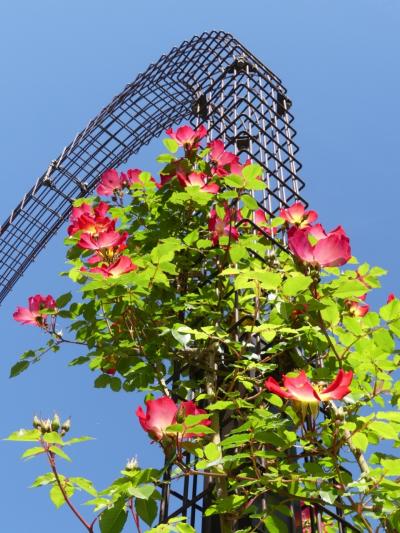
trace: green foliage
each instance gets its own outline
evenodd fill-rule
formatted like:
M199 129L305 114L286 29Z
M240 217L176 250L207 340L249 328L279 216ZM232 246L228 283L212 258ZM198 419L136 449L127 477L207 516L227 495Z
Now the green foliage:
M149 174L140 174L145 184L135 184L115 197L110 213L117 218L117 229L129 232L125 251L138 269L112 278L88 271L89 252L78 248L76 235L67 240L71 279L80 285L80 296L62 295L57 300L58 318L64 320L66 335L49 330L50 339L44 348L26 352L10 371L15 377L49 352L56 351L65 343L77 343L83 352L69 364L87 366L94 375L94 386L117 392L142 391L157 397L165 394L165 377L180 368L180 375L173 383L172 397L193 398L207 410L207 415L190 415L169 425L160 446L152 448L166 455L174 478L209 475L218 486L206 515L219 515L226 532L239 517L249 516L272 532L285 531L284 519L291 511L283 502L303 502L307 505L339 505L345 519L368 531L378 522L387 532L399 529L400 491L397 484L400 423L400 387L395 378L399 366L400 304L398 298L361 318L353 315L348 304L380 286L379 277L386 273L381 269L352 261L347 267L322 269L301 262L248 224L262 199L262 168L255 164L244 166L241 173L209 178L219 186L219 193L208 193L196 186L182 187L172 171L179 162L190 170L211 172L209 163L193 151L183 160L176 160L177 142L168 138L164 143L170 154L162 154L157 160L166 165L163 174L172 178L159 190L152 184ZM53 472L38 477L31 487L49 486L51 499L57 508L66 501L59 484L70 498L79 490L89 494L102 533L119 533L132 513L150 527L156 519L164 471L137 468L127 469L103 491L97 491L90 480L80 477L55 477ZM335 378L340 369L355 371L350 394L343 399L311 406L267 392L263 384L270 374L282 384L282 374L304 370L316 387L322 389ZM44 455L52 461L70 458L63 449L90 437L65 439L59 430L42 432L35 429L15 431L7 440L36 443L22 454L25 460ZM193 529L181 516L149 530L154 533L193 533ZM210 222L210 209L220 218L216 240ZM285 221L278 217L267 224L279 229ZM385 440L394 453L383 453L379 445ZM265 495L268 501L266 510L255 504ZM190 451L191 463L183 462L183 451ZM322 518L329 532L331 518L323 514ZM220 426L229 420L228 429L221 434ZM208 427L202 423L207 417L213 422ZM276 502L268 499L272 493L278 495Z
M122 531L127 520L128 513L125 509L124 501L116 501L112 507L103 511L100 517L99 521L100 529L101 533L119 533Z

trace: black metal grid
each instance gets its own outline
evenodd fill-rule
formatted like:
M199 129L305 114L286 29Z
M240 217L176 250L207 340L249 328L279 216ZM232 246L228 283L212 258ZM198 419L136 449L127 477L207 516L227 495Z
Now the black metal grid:
M304 184L297 175L300 165L295 158L298 147L292 142L295 132L291 126L293 117L288 110L289 100L284 96L286 92L279 79L232 36L224 32L213 31L193 38L152 64L107 105L53 162L0 227L0 303L22 274L68 217L73 199L87 195L94 189L102 172L109 168L118 166L173 124L192 119L195 114L204 119L208 116L213 138L221 138L234 145L238 135L245 133L249 138L249 154L268 169L267 180L271 187L264 203L268 211L275 212L279 205L293 199Z
M217 138L222 139L228 148L239 154L245 154L263 167L267 189L255 196L261 208L271 215L276 215L281 207L301 199L300 192L305 185L298 175L301 166L296 157L298 147L293 140L296 134L292 126L293 116L289 111L291 103L279 78L266 67L232 36L224 32L213 31L192 38L162 57L141 74L107 105L50 165L0 228L0 303L22 274L68 217L73 199L86 196L95 188L103 171L121 164L169 127L185 120L196 124L202 123L207 126L210 140ZM167 484L164 489L160 515L162 520L181 514L187 515L190 524L197 525L202 521L202 533L219 533L218 520L204 519L203 515L212 486L195 479L186 479L182 482ZM338 531L356 530L329 509L323 511L338 521ZM321 508L312 513L312 532L321 531ZM300 529L292 521L288 526L295 533ZM255 350L263 351L258 338L255 342ZM237 323L239 336L240 313L237 309Z

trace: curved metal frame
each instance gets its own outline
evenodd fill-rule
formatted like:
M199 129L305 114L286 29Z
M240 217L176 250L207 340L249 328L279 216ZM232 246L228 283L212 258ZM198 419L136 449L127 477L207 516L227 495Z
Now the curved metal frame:
M86 196L94 189L103 171L112 167L117 167L172 125L191 119L196 115L202 120L212 115L212 128L214 137L223 137L234 144L235 134L241 133L240 116L243 108L254 109L254 120L260 119L264 124L253 123L252 129L263 127L267 130L266 119L276 120L276 126L272 122L269 138L253 138L253 144L265 143L264 152L269 151L271 171L276 174L277 183L270 192L283 200L296 194L304 184L296 175L300 165L294 157L298 149L291 139L296 135L290 124L294 117L288 112L289 102L285 96L285 90L278 78L233 37L226 33L213 31L191 39L162 57L141 74L118 95L74 139L51 164L9 216L0 228L0 302L4 299L15 283L68 217L73 199ZM258 77L257 92L249 93L245 85L249 82L244 75L227 95L223 87L225 77L243 71L242 58L248 62L247 68ZM290 185L284 180L290 175L294 182Z
M281 80L231 35L224 32L211 31L186 41L151 65L107 105L48 167L0 228L0 302L4 299L15 283L68 217L73 199L86 196L94 189L104 171L122 164L166 129L185 120L195 124L204 123L208 130L209 140L219 138L237 154L243 154L262 166L267 187L263 193L255 196L259 206L271 215L296 200L304 200L299 194L305 183L298 175L301 166L296 157L298 147L293 140L296 134L292 126L293 116L289 111L291 104ZM181 485L168 487L164 490L160 516L162 522L175 515L186 514L191 525L198 525L201 519L202 533L218 533L219 526L215 519L208 519L203 516L211 486L206 482L204 488L195 480L185 479ZM340 531L357 530L333 511L321 509L336 520ZM312 517L311 531L321 531L320 509L316 509ZM254 339L255 350L259 353L264 349L259 339ZM237 310L236 335L240 335L240 314ZM299 531L294 520L288 526L293 531Z

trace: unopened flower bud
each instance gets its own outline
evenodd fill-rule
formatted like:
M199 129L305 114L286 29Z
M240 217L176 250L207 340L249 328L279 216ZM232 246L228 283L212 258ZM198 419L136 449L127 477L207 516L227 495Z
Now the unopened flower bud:
M35 429L39 429L41 426L41 420L35 415L33 419L33 420L32 424Z
M50 432L52 431L52 427L50 418L45 420L42 420L42 431L43 433Z
M58 428L59 430L61 424L60 419L58 415L59 414L55 414L51 423L52 432L53 431L58 431Z
M178 424L182 423L185 419L185 409L180 405L176 414L176 421Z
M136 457L128 460L125 467L125 470L129 471L133 471L137 469L138 469L139 465L137 458Z
M65 435L70 429L71 425L71 420L69 417L68 419L64 421L61 427L61 436Z

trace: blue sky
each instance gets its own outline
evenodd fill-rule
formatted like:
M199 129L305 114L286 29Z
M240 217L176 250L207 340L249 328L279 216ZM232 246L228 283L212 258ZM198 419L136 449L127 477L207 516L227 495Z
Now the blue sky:
M0 154L2 197L0 217L4 220L36 178L98 111L142 70L180 42L206 30L221 29L232 33L283 80L293 105L304 178L307 185L303 193L328 229L342 223L351 238L353 252L358 258L389 269L383 290L369 301L375 306L385 301L387 292L400 293L399 254L399 168L400 76L398 56L400 41L400 5L398 0L256 0L204 0L198 3L175 0L140 2L132 0L35 0L15 0L0 4L0 103L1 107ZM38 330L16 324L10 316L17 305L24 305L29 294L60 294L70 287L56 274L65 268L62 231L50 243L2 305L0 327L2 346L0 369L2 414L0 436L31 423L33 414L73 416L73 435L90 434L97 439L71 451L75 461L64 472L91 478L100 489L116 477L128 458L137 454L142 465L160 461L160 453L139 428L134 412L139 400L138 396L92 389L94 375L82 368L67 368L67 361L76 355L68 350L48 357L40 364L15 380L8 380L9 369L23 350L40 345L44 338ZM49 501L45 489L27 490L27 486L47 468L40 459L23 464L18 458L24 447L0 442L1 498L3 507L2 531L13 533L69 533L81 530L66 508L57 512ZM135 166L154 168L154 163L139 153Z

